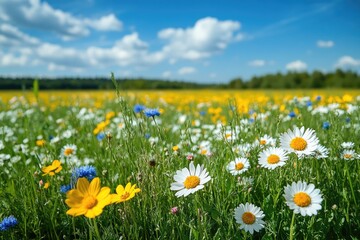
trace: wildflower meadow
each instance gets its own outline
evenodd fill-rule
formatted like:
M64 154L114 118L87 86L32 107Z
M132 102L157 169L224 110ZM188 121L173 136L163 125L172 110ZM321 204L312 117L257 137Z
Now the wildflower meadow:
M360 239L360 92L353 91L263 92L201 91L127 92L117 89L110 93L99 92L86 96L69 92L67 97L57 94L36 93L5 95L1 94L0 109L0 166L1 170L0 207L0 239Z

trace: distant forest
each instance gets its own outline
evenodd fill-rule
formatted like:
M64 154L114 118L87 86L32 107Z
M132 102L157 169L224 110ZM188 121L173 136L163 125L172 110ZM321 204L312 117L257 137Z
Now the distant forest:
M259 76L253 76L250 80L246 81L239 77L232 80L228 83L220 84L202 84L179 81L169 81L154 79L144 79L140 78L132 79L117 79L120 89L155 89L201 89L208 88L231 89L287 89L300 88L304 89L335 88L360 88L360 75L352 71L344 71L339 69L334 72L328 73L323 73L319 71L313 71L312 73L302 72L294 72L270 74ZM107 90L114 89L114 86L110 78L91 78L67 77L61 78L59 77L55 79L51 78L39 78L38 80L40 89L44 90L57 89L80 89ZM24 90L32 88L34 79L33 77L10 77L0 76L0 89Z

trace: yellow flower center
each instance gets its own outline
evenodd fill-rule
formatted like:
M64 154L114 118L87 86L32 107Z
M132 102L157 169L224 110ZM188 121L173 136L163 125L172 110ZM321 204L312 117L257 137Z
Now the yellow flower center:
M124 200L126 200L130 195L130 193L126 192L122 195L121 194L121 199Z
M348 159L352 158L352 154L344 154L344 158Z
M307 193L303 192L299 192L295 194L293 200L296 205L302 207L306 207L310 205L311 203L311 199L309 195Z
M184 182L184 185L186 189L189 189L194 188L200 184L200 178L196 176L188 176Z
M256 219L255 215L250 212L246 212L242 215L242 219L245 224L249 224L249 225L254 223L256 220Z
M244 168L244 164L240 162L235 165L235 169L239 171L240 170Z
M201 151L201 155L203 155L207 154L207 150L206 149L202 149Z
M86 207L84 208L91 209L95 206L96 206L98 202L96 198L92 196L87 196L83 201L83 205Z
M69 148L68 148L64 150L64 155L67 156L71 155L73 153L73 149Z
M231 137L232 136L231 133L227 133L226 135L225 133L225 138L227 139Z
M307 147L307 143L306 140L300 137L295 137L295 138L291 140L290 145L291 148L298 151L303 151Z
M279 156L278 156L274 154L270 154L272 155L268 156L267 161L269 164L275 164L279 162L280 160Z
M260 140L260 145L265 145L266 144L266 140Z

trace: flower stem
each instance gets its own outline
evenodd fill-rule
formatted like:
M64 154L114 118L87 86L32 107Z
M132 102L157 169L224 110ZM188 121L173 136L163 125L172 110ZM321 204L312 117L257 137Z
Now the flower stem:
M100 237L99 230L97 224L96 218L93 219L93 224L96 236L99 240L101 240L101 235Z
M295 231L295 212L293 212L293 214L290 227L290 235L289 239L292 240L294 239Z

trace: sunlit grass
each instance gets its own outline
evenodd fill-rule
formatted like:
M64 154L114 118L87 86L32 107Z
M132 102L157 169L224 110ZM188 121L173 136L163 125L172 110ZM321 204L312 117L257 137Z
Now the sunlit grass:
M104 239L204 239L290 239L354 239L360 235L360 179L359 175L360 125L359 92L350 90L294 91L205 91L141 91L121 93L122 100L117 98L115 92L48 92L40 91L38 104L31 93L11 92L1 92L2 104L0 133L1 205L1 219L12 214L18 221L17 225L1 233L4 239L88 239L100 236ZM113 195L118 185L135 184L141 191L127 201L107 205L95 221L82 216L74 217L66 214L70 207L65 203L67 196L60 192L61 187L71 183L74 168L87 165L94 165L102 186L109 187ZM259 140L266 134L275 139L276 145L280 144L280 135L295 126L314 129L320 143L328 149L328 156L322 159L312 156L301 159L290 153L285 165L271 170L261 167L258 162L260 153L264 149ZM312 184L322 192L322 209L312 216L293 215L283 195L285 186L299 180ZM202 189L186 197L177 198L170 188L177 170L188 168L190 159L196 164L203 164L212 179ZM239 229L234 217L234 209L247 202L252 203L264 212L265 228L252 234ZM238 157L246 157L251 165L244 173L234 176L227 169L228 164ZM150 108L158 108L162 115L152 118L133 111L134 104L142 104ZM344 142L353 142L353 160L345 160L342 156ZM329 128L322 128L325 121L329 123ZM58 161L50 168L57 158L61 163L61 170ZM87 202L88 206L94 207L94 202ZM68 151L75 145L77 150Z

